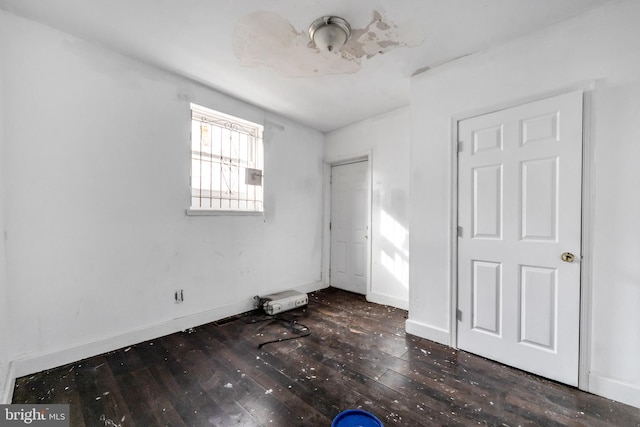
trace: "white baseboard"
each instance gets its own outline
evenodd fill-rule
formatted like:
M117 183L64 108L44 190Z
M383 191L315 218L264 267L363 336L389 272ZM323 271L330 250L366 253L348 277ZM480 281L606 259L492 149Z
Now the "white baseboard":
M407 300L402 299L395 297L377 293L372 292L366 295L367 301L378 304L390 306L405 310L408 310L409 305Z
M11 363L14 368L13 373L18 377L53 368L135 344L181 331L221 319L236 314L252 310L253 306L251 301L229 305L171 320L166 321L132 330L124 333L71 347L61 348L40 354L26 356L16 360Z
M627 383L602 376L597 374L591 373L589 376L589 392L604 397L629 405L640 408L640 387L637 385Z
M74 346L56 349L45 353L26 356L10 362L4 389L0 391L0 403L6 400L11 400L16 378L50 369L132 345L189 329L254 309L253 301L248 300L232 304L151 325L141 327L121 334ZM315 282L292 289L307 293L327 287L323 282Z
M410 319L405 322L405 328L407 333L439 343L445 345L450 346L450 333L446 330L422 323Z
M11 403L16 378L60 366L128 346L215 321L253 309L252 301L229 305L137 329L118 335L76 346L54 350L43 354L27 356L13 361L9 363L2 389L0 389L0 404ZM615 380L597 374L591 373L589 377L589 392L607 398L640 408L640 386ZM450 334L446 330L412 320L407 320L405 326L407 333L445 345L450 345ZM327 285L321 282L316 282L293 289L306 293L325 288ZM372 302L394 306L386 295L372 294L366 297Z

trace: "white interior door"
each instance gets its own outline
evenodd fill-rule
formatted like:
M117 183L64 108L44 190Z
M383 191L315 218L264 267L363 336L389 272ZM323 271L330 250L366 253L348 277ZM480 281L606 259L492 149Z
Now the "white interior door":
M347 164L332 167L331 183L331 221L330 282L331 286L365 295L367 291L367 252L366 247L368 238L367 179L368 161Z
M581 223L582 116L582 91L566 94L458 122L459 141L458 220L458 347L503 363L574 386L578 385Z

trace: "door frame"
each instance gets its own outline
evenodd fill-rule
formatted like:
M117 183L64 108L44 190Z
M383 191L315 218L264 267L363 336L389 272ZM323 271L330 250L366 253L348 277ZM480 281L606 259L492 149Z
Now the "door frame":
M366 250L366 298L368 299L372 289L371 283L372 269L372 235L371 231L372 217L372 193L373 185L372 150L367 150L324 160L323 169L323 193L324 200L322 250L322 263L321 280L326 286L330 286L330 281L329 272L331 264L331 234L330 230L331 216L331 200L332 192L331 177L332 167L367 161L367 188L366 192L367 196L366 223L369 237L365 246Z
M593 106L596 81L535 96L460 114L451 117L451 139L450 143L451 155L451 169L450 244L450 290L449 345L457 350L458 334L457 310L458 306L458 192L458 123L467 119L580 90L583 95L583 114L582 123L583 137L582 146L581 243L580 283L579 356L578 388L585 391L589 389L589 372L591 348L590 344L592 311L592 236L595 194L594 181Z

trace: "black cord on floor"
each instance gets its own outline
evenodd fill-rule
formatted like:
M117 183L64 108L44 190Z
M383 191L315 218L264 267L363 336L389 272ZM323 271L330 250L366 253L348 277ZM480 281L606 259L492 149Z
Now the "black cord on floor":
M299 334L296 336L292 336L264 342L258 345L258 349L259 349L268 344L290 340L305 337L311 334L310 328L300 323L295 320L289 320L278 317L274 317L274 319L279 321L284 324L289 326L292 332Z
M256 323L270 321L277 321L281 323L290 330L297 335L284 338L281 338L264 342L258 345L258 349L259 349L266 345L304 337L311 335L311 329L295 320L290 320L280 316L274 315L262 315L262 316L250 319L245 319L245 323Z

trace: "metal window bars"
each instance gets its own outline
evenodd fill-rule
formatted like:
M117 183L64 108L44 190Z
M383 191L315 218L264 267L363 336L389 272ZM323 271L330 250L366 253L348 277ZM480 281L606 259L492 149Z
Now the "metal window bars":
M191 197L191 209L238 211L263 211L263 189L262 185L263 153L263 126L192 104Z

